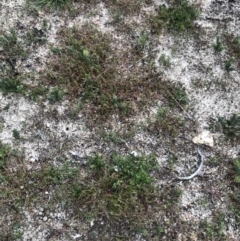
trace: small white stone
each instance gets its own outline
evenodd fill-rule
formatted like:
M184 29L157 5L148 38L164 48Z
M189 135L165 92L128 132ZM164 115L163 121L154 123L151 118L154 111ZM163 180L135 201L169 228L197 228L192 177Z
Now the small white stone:
M198 135L194 137L192 141L196 144L202 144L212 147L214 146L214 142L212 134L207 130L204 130L203 132Z
M43 218L44 223L45 222L49 219L45 216L44 218Z
M90 226L92 227L94 224L94 219L90 221Z

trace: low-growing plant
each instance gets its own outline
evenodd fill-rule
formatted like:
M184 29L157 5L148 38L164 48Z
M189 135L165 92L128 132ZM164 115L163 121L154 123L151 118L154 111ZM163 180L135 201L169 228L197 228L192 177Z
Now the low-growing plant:
M61 87L57 86L56 86L52 89L51 89L48 95L48 100L49 98L50 102L56 102L61 101L64 95L67 91L62 90Z
M0 36L0 45L1 51L0 76L0 80L3 81L2 79L13 79L19 78L20 74L17 69L16 66L17 61L20 60L25 59L27 56L27 52L25 48L24 49L24 45L18 37L17 33L12 27L10 30L5 32L1 35Z
M37 6L46 8L55 9L59 10L64 9L68 7L70 7L70 5L72 2L72 0L30 0L28 1L32 2Z
M216 41L213 45L214 49L216 50L214 51L221 52L224 48L225 50L225 46L223 44L220 36L218 36L216 37Z
M29 30L26 34L25 36L26 42L29 46L39 44L37 45L42 45L46 43L47 41L47 39L45 33L42 29L32 28L34 29Z
M182 106L186 106L189 102L189 100L186 92L184 87L183 87L179 85L170 85L165 88L167 88L166 92L167 99L168 97L169 104L171 107L174 106L178 106L180 104Z
M235 220L238 226L240 223L240 205L239 201L240 197L240 185L239 187L240 181L240 158L235 158L235 159L231 161L231 167L229 170L229 178L231 181L231 191L229 195L230 197L231 202L229 206L229 209Z
M171 66L170 57L165 55L166 54L161 54L160 58L159 56L158 62L164 66L164 67L169 68Z
M235 69L232 64L233 60L232 59L228 60L225 64L225 68L227 72L234 71Z
M9 110L9 109L11 105L10 103L9 103L5 105L3 109L3 110L7 110L5 111Z
M37 86L37 87L31 89L28 95L29 95L30 99L35 100L33 101L37 101L39 98L39 97L43 96L49 92L49 89L46 87L41 86Z
M72 193L78 206L84 206L86 207L85 211L91 211L96 216L102 213L106 214L114 220L127 219L131 225L140 221L143 222L142 218L146 217L147 214L144 207L146 203L150 204L156 202L157 196L156 197L157 190L154 186L154 178L149 174L157 168L157 162L155 156L144 156L146 155L138 156L130 155L124 156L113 154L109 160L98 155L94 156L89 159L89 163L91 170L90 174L85 182L79 180L72 184Z
M149 121L147 129L152 133L161 134L174 137L178 135L179 133L184 127L185 122L179 117L173 114L170 108L159 108L155 117L153 120L149 120Z
M122 135L114 131L108 131L110 132L105 132L104 135L104 141L108 142L112 142L116 144L121 144L125 142L125 141L122 137Z
M13 137L17 140L21 139L20 138L20 134L18 130L14 129L13 128L12 134L13 132Z
M161 5L159 6L157 16L152 16L150 20L151 22L152 27L155 32L160 32L162 28L166 28L171 31L182 32L193 29L194 27L194 20L198 17L199 13L199 12L196 6L192 5L187 1L189 0L169 0L168 2L170 7L166 7L166 5Z
M240 158L236 158L234 161L234 174L235 172L234 177L234 182L239 184L240 182Z
M78 114L83 107L83 103L80 101L78 102L74 105L71 107L67 113L68 116L72 119L77 119L78 115Z
M5 145L0 142L0 169L3 169L7 161L9 155L10 149L11 148L7 145Z
M55 53L55 59L50 65L52 70L50 70L46 79L51 82L60 89L63 88L67 88L72 97L82 97L83 103L89 103L92 110L101 114L102 115L109 115L112 111L126 114L132 110L128 102L123 99L124 92L126 88L121 90L122 85L121 81L116 81L116 71L114 68L114 62L109 63L108 56L111 51L108 40L109 36L103 34L90 26L85 26L85 30L81 31L75 28L68 30L63 33L64 39L62 48L51 48Z
M204 231L206 234L207 238L209 238L212 240L216 238L219 240L226 240L226 237L224 233L224 228L225 230L226 226L224 219L225 217L224 213L223 213L217 212L219 213L214 214L213 219L210 221L204 220L201 225L204 230Z
M121 10L119 8L115 8L110 11L111 12L111 16L113 20L112 21L111 23L113 24L117 24L123 21L124 17Z
M227 36L225 36L225 40L227 44L227 46L228 48L231 53L231 55L236 56L236 59L239 59L240 53L240 36L225 35Z
M11 28L8 33L4 33L3 35L0 35L0 47L4 48L3 49L3 53L2 54L10 58L14 57L19 56L25 57L26 55L25 51L23 47L18 38L17 33L14 29L15 28Z
M4 94L13 93L19 93L23 94L26 93L27 89L27 86L24 84L22 82L19 78L0 78L0 89Z
M148 40L148 34L146 32L142 31L140 33L136 35L136 42L135 49L139 52L141 52L146 47Z
M237 114L233 114L232 116L228 118L222 117L218 117L217 121L215 123L211 123L210 128L210 129L224 133L226 137L230 139L231 140L239 140L240 136L240 118Z

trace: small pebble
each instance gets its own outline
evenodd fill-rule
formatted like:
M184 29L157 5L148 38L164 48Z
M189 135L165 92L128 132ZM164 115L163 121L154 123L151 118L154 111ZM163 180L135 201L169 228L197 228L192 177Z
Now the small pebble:
M49 219L45 216L44 218L43 218L44 223L45 222Z

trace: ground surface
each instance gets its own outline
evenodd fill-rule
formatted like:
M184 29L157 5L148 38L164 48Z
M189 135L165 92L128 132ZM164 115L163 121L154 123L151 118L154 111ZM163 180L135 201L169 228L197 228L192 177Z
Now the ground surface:
M172 2L159 0L140 1L136 4L131 1L75 1L69 9L53 9L36 7L34 1L16 0L3 0L0 4L0 104L0 240L151 240L240 240L240 191L239 187L240 177L240 77L239 73L240 37L240 2L236 0L207 0L191 1L199 13L190 26L179 30L173 19L173 29L164 19L159 26L155 24L159 6L170 8ZM149 175L153 180L154 191L149 187L149 194L145 189L139 193L139 185L145 185L143 177L138 178L139 171L133 179L142 181L135 186L131 183L131 192L117 191L108 186L115 177L125 181L114 159L115 152L123 157L128 157L127 162L138 161L138 157L149 159L149 155L155 155L158 165ZM198 145L205 158L202 175L186 181L177 180L175 176L185 176L193 173L199 165ZM193 143L193 138L207 129L214 140L214 145ZM129 171L135 168L123 161ZM113 182L126 190L122 183ZM114 199L114 207L107 201ZM141 192L150 195L142 198ZM119 195L116 201L115 192ZM73 62L79 58L81 62Z

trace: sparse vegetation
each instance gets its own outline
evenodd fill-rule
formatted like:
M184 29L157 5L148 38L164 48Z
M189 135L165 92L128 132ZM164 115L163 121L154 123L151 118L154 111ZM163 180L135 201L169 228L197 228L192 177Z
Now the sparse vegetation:
M180 0L166 0L161 3L151 0L109 0L105 1L91 0L28 0L24 1L3 1L0 10L3 15L0 31L0 134L0 139L13 147L0 143L0 229L0 240L13 241L36 239L65 240L152 240L228 240L228 234L235 236L240 225L239 185L240 181L240 159L229 160L229 154L238 156L238 144L240 137L240 117L236 113L228 118L220 117L211 125L212 132L220 132L225 135L216 135L216 144L224 148L201 148L205 158L206 171L203 176L187 182L176 180L176 173L186 173L182 168L193 169L199 164L195 145L191 141L204 126L205 120L212 112L221 113L226 110L208 109L212 104L213 98L225 95L231 111L238 106L236 100L230 100L236 93L225 94L237 86L237 70L232 74L226 74L239 67L240 47L240 36L228 36L238 19L227 12L217 8L219 16L212 19L212 6L225 5L216 1L206 8L204 2L194 5L196 1ZM199 14L202 5L205 17L194 23ZM207 56L214 51L219 54L223 49L227 50L217 56ZM229 30L223 29L230 20ZM226 73L217 70L221 66ZM224 21L217 21L223 17Z
M17 140L21 139L20 138L20 134L18 130L14 129L13 132L13 137Z
M225 235L224 234L225 224L224 219L225 215L222 213L217 213L213 216L213 220L209 221L207 221L205 220L202 224L203 227L206 234L206 237L211 239L212 240L216 238L222 240L227 240Z
M156 202L157 195L155 197L156 190L153 185L154 179L150 177L150 171L157 169L157 163L155 157L148 156L136 157L132 155L126 157L114 154L110 161L98 155L94 156L89 159L89 163L91 170L87 181L81 185L82 181L73 183L72 190L73 195L79 205L87 205L87 210L95 215L102 213L106 213L110 216L121 218L126 218L135 222L144 215L145 217L143 205L147 202Z
M161 55L158 60L159 63L165 67L168 68L171 66L170 57L165 55L166 54L161 54Z
M19 93L23 94L26 93L27 87L26 85L22 83L22 81L18 78L3 78L1 79L0 80L0 89L4 94L13 93Z
M136 44L135 49L136 47L137 52L141 52L146 47L148 40L148 34L146 32L142 31L136 36Z
M231 140L239 140L240 136L240 118L237 114L233 114L231 117L227 118L222 117L218 117L218 118L217 122L213 123L211 123L210 128L215 131L219 131L225 134L227 138L228 138Z
M186 106L188 103L189 102L187 94L184 87L183 87L179 85L171 85L173 86L168 86L166 89L167 94L169 102L169 104L171 107L175 106L179 107L178 104L180 104L182 106Z
M215 51L220 52L224 49L225 49L225 47L222 42L220 36L217 36L216 41L213 45L213 46L215 50Z
M185 121L178 116L173 114L171 110L168 108L159 108L154 120L149 120L148 126L147 128L149 131L159 135L161 134L165 136L169 136L176 137L179 133L182 129L183 130L185 123Z
M237 59L240 55L240 36L238 36L226 35L225 37L227 44L228 48L233 56L236 56Z
M94 118L108 118L112 113L117 113L122 117L128 116L134 113L132 102L134 102L135 110L140 109L145 105L151 101L151 97L157 93L164 95L170 104L176 106L177 102L182 105L186 105L188 101L187 95L182 87L168 84L162 81L160 76L155 73L154 68L150 63L144 66L142 72L146 69L145 73L140 78L139 73L132 71L131 75L124 77L122 73L117 70L118 61L116 56L113 53L113 49L109 46L110 36L101 33L96 29L89 25L80 29L74 28L61 31L62 41L61 48L52 47L53 54L48 74L44 77L46 86L49 82L59 90L66 88L71 98L81 98L82 102L88 105L88 111L91 115L93 121L92 113L96 113Z
M169 6L170 7L166 7L166 5L161 5L159 6L157 16L152 16L151 19L151 23L152 27L155 32L160 33L163 28L166 28L171 31L182 32L188 31L193 29L194 27L194 20L198 17L199 13L199 12L196 6L192 5L186 0L168 0Z
M227 72L229 72L235 70L232 64L232 59L228 60L225 64L225 68Z
M37 169L28 170L26 169L23 156L14 152L7 146L1 144L0 149L0 170L1 190L0 199L2 204L0 209L2 214L9 213L19 212L23 206L28 205L35 207L41 205L45 202L45 195L42 193L51 188L52 191L51 198L48 198L46 209L53 208L57 199L59 203L66 202L66 208L70 208L75 210L75 215L87 218L96 218L102 215L108 219L107 225L111 225L112 229L117 228L120 223L124 223L121 229L116 232L121 234L122 230L129 230L127 235L131 235L136 232L136 227L147 229L153 229L153 235L162 235L163 230L154 213L158 210L167 211L176 206L181 195L181 189L174 187L165 192L155 186L155 179L152 174L159 169L155 155L143 155L139 156L129 155L124 156L115 153L108 157L98 154L88 158L88 166L85 167L85 175L81 175L80 167L68 162L57 167L49 162L42 163ZM16 228L16 224L20 224L21 217L19 214L17 219L8 226L8 230L0 228L1 234L17 236L21 237L20 229ZM165 205L159 205L160 200L165 200Z
M231 181L230 183L231 187L231 190L229 194L230 198L230 201L229 210L232 215L236 221L237 226L239 226L240 224L240 205L239 201L240 195L240 185L239 187L240 179L240 158L236 158L232 160L231 161L231 165L229 171L229 177Z
M29 1L34 3L35 4L39 7L43 7L52 9L56 9L60 10L70 6L70 5L72 2L72 0L29 0Z

